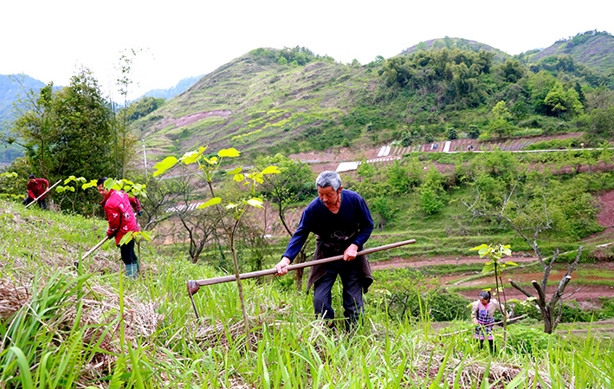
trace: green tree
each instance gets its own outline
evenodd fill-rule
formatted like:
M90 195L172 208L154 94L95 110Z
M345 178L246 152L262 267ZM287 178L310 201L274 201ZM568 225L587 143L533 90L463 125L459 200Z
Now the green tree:
M492 109L491 112L495 120L503 120L507 121L511 119L513 117L512 116L507 107L505 101L498 101Z
M72 76L69 85L54 93L51 83L41 90L38 100L16 120L12 130L23 142L26 149L25 158L33 173L47 177L51 182L71 176L92 178L112 175L114 168L113 130L111 124L112 118L109 105L102 96L98 83L89 70L81 69L78 73ZM94 194L90 195L81 193L75 208L78 212L90 213L94 203Z
M467 136L472 139L478 139L481 133L481 132L478 126L474 125L469 125L468 129Z
M120 177L124 177L128 163L131 159L135 151L134 146L137 139L132 133L129 127L128 112L128 96L130 87L133 82L130 76L135 57L141 50L130 49L122 53L120 57L118 68L120 75L116 82L120 94L124 100L124 108L120 112L119 118L116 117L113 122L115 142L115 176Z
M453 140L458 139L458 135L456 129L453 127L449 127L446 131L446 136L449 140Z
M614 136L614 106L605 109L601 108L594 109L591 113L589 120L589 125L588 132L590 136L599 139L612 139Z

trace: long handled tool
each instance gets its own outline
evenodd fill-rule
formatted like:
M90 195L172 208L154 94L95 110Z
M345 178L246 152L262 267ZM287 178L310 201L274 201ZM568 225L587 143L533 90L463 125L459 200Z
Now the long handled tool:
M110 239L109 237L106 237L103 239L88 251L82 256L81 261L82 261L90 255L101 247L106 241ZM79 261L75 261L74 263L75 267L78 267L80 262Z
M237 280L236 275L231 275L200 280L189 280L187 283L187 290L194 310L197 318L199 317L193 298L193 295L198 292L201 286L211 285L221 283L229 282ZM288 271L303 268L335 261L343 259L343 254L335 256L287 266ZM408 240L363 250L357 253L357 256L365 255L402 246L415 243L415 239ZM278 272L274 269L271 269L240 274L238 279L245 279L259 277L269 275L273 275Z
M58 180L57 182L50 187L45 190L42 194L37 197L31 202L24 207L27 208L34 203L36 203L39 199L45 195L52 189L59 184L62 180Z

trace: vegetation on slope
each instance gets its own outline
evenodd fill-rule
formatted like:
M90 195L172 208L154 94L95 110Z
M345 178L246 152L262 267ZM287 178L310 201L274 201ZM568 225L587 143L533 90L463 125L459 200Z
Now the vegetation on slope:
M248 335L241 324L236 287L233 283L204 287L194 298L202 319L196 320L185 293L185 280L214 276L212 269L156 254L146 247L141 255L144 268L142 277L133 282L121 276L117 250L108 246L83 262L78 272L72 264L86 248L94 245L105 228L102 222L36 210L25 210L19 205L1 202L0 225L7 239L0 247L2 266L0 310L0 380L8 387L138 387L147 388L194 385L216 388L239 387L280 387L399 388L426 387L434 382L461 387L497 387L505 383L521 388L537 385L560 387L571 381L582 387L607 387L614 362L611 340L599 338L594 332L581 336L547 336L525 324L510 327L509 340L505 349L498 333L499 350L494 356L479 350L476 343L468 341L473 327L466 321L458 322L438 333L424 310L414 321L402 320L387 314L386 293L368 294L368 318L353 334L333 331L312 318L310 297L284 288L283 279L265 283L245 282L249 316L253 326ZM409 287L407 275L400 274L386 281L402 287ZM247 348L246 335L256 342L252 348Z
M157 154L180 153L196 142L223 148L238 142L248 155L281 152L285 154L343 146L359 149L397 141L406 145L466 137L510 137L522 130L548 134L582 130L594 135L595 113L613 105L610 78L570 57L548 57L535 64L527 64L517 59L498 60L493 51L470 49L460 43L437 49L419 50L387 59L379 57L369 64L340 64L327 57L319 57L305 48L279 50L257 49L225 65L203 78L189 91L134 124L151 149Z

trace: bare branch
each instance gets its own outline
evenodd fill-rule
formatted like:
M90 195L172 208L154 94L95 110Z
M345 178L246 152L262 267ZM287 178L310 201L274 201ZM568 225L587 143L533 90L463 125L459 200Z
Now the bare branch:
M539 303L540 301L540 308L543 304L544 308L546 305L546 298L543 290L540 285L536 280L532 280L531 282L534 287L538 293L539 298L538 299Z
M541 286L544 292L545 293L546 293L547 283L552 267L557 258L559 254L559 249L557 248L552 258L544 269L544 275Z
M510 279L508 280L512 286L513 287L525 295L526 297L531 298L535 298L533 295L528 292L523 288L512 280Z

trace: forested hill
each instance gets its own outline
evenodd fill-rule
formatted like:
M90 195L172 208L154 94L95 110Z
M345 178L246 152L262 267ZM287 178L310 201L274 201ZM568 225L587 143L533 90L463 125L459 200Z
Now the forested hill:
M443 38L427 40L416 45L410 47L402 51L400 55L409 54L420 50L441 49L445 48L450 49L458 48L459 50L479 52L481 50L494 53L496 61L504 61L512 56L500 50L486 44L471 40L459 38L451 38L447 36Z
M13 103L18 100L19 97L24 98L27 91L31 90L38 91L45 85L43 82L23 74L17 74L15 75L0 75L0 122L3 122L12 118Z
M614 77L614 36L606 32L600 32L595 30L577 34L577 35L568 39L559 40L549 47L537 52L529 53L528 57L532 62L536 62L552 56L568 55L576 61L586 65L611 77Z
M23 74L18 74L14 75L0 75L0 138L8 133L8 125L13 119L15 114L13 105L20 99L26 99L26 92L32 90L36 92L46 85L43 82ZM15 158L24 154L19 147L13 145L6 147L0 147L0 163L7 163L11 161Z
M136 122L135 127L146 140L149 149L160 158L164 155L181 153L200 145L209 145L215 148L234 146L250 154L282 152L286 154L342 146L353 148L359 154L362 147L375 147L393 142L405 145L466 137L488 139L576 131L591 131L597 138L610 139L612 130L608 119L593 117L614 104L613 80L591 64L585 65L568 56L552 56L530 61L525 58L498 57L499 50L479 50L480 43L457 39L447 47L443 38L444 48L433 40L431 49L419 49L387 59L379 57L369 64L342 64L329 57L318 55L303 47L288 48L281 50L260 48L241 56L204 77L189 90ZM592 43L588 40L577 44L577 50Z

